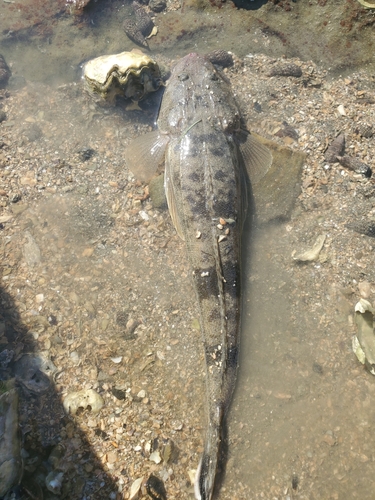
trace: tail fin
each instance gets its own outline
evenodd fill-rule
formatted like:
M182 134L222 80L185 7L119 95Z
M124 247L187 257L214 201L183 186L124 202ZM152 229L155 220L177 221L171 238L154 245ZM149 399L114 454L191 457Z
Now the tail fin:
M206 437L204 451L198 467L194 486L195 494L195 498L198 500L211 500L213 494L215 483L215 479L219 461L219 455L221 447L221 424L210 422L207 432ZM222 415L220 415L219 422L222 420Z

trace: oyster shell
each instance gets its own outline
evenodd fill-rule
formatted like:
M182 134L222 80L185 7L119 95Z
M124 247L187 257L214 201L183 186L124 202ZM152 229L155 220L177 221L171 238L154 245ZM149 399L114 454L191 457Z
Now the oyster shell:
M375 7L375 0L358 0L363 6L367 8L371 8L374 9Z
M155 91L161 86L161 77L158 65L150 57L138 50L134 50L130 52L123 52L119 54L101 56L87 62L84 67L84 78L86 87L89 92L94 95L98 95L110 104L114 104L117 95L121 95L126 98L130 98L136 101L141 100L147 93Z

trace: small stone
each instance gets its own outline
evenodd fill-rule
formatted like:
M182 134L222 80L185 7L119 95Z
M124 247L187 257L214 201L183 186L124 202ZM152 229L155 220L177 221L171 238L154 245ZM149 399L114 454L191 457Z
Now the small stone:
M7 84L11 75L11 72L3 56L0 53L0 88L4 88Z
M326 151L325 152L325 160L329 163L334 163L338 161L336 156L341 156L344 154L345 146L345 138L344 134L340 134L340 135L336 137L328 147Z
M330 431L327 431L323 438L323 441L330 446L334 446L336 444L336 440Z
M126 396L126 392L125 391L114 388L111 389L111 390L114 397L119 400L124 400Z
M233 66L234 62L233 57L231 53L227 51L219 49L212 51L206 55L207 58L212 64L220 66L224 68L228 67Z
M272 67L268 74L268 76L288 76L297 77L297 78L302 76L302 71L301 67L293 63L288 63L284 64L278 64Z
M156 12L160 12L166 9L166 1L164 0L150 0L149 2L149 6L152 11Z
M76 351L72 351L70 354L70 357L72 361L75 365L78 365L80 361L80 357L78 353Z
M142 476L134 481L131 486L129 500L135 500L138 496L139 491L141 487L144 477L145 476Z
M115 463L117 460L117 453L112 451L107 453L107 462L110 463Z
M371 293L371 284L367 281L362 281L364 282L360 282L358 285L359 292L362 298L367 299L370 297Z

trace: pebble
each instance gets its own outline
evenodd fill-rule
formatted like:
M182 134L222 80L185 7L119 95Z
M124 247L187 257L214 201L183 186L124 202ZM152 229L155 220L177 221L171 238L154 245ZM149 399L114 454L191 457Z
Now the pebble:
M11 72L3 56L0 53L0 88L5 88L8 83L9 79L11 75Z
M328 147L326 151L324 156L325 160L329 163L334 163L338 161L337 158L338 156L342 156L345 150L345 134L341 134L336 137Z
M268 74L268 76L272 77L273 76L290 76L298 78L302 76L302 70L300 66L293 63L287 63L283 64L277 64L273 66L270 70Z
M150 0L149 3L149 8L153 11L158 13L159 12L163 12L161 11L165 10L167 5L166 0Z

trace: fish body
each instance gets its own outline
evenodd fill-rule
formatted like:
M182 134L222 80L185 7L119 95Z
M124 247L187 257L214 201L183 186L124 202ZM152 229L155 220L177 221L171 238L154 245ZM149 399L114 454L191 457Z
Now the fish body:
M165 188L169 208L177 230L185 242L199 306L201 330L206 364L206 377L208 408L206 437L204 450L197 477L195 497L207 500L211 498L217 466L223 420L230 401L235 382L238 362L238 340L240 320L240 257L241 233L244 215L246 178L241 167L240 153L232 135L240 124L240 115L228 85L217 72L211 63L196 54L190 54L181 60L174 69L163 99L158 121L159 131L168 133L170 139L165 156Z
M149 164L157 164L159 156L164 157L165 163L164 183L169 210L176 230L185 243L199 306L200 322L206 365L207 407L207 427L203 454L198 468L195 487L196 499L208 500L212 498L221 448L223 426L234 388L238 363L241 300L240 273L241 234L247 206L247 176L244 163L247 158L249 164L267 166L273 159L268 150L251 140L251 135L241 129L241 116L228 82L205 57L192 53L180 60L173 70L164 94L157 123L158 129L154 137L150 136L152 161L148 160ZM128 151L126 158L130 169L134 171L135 164L140 162L139 156ZM152 172L143 172L144 179Z

